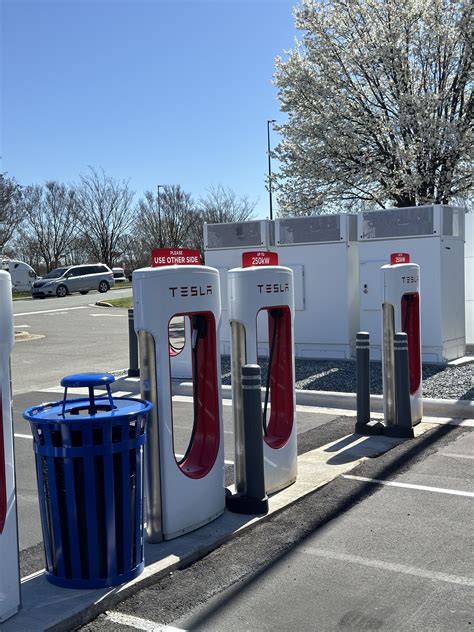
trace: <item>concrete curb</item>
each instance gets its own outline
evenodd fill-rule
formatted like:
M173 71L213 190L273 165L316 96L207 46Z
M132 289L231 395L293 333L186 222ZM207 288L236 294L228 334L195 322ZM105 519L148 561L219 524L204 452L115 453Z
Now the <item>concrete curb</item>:
M301 405L356 410L356 394L326 391L316 391L296 389L296 404ZM425 415L432 417L456 417L474 419L474 401L468 400L450 400L423 398L423 411ZM173 383L173 394L179 395L192 396L192 384L188 382ZM370 395L371 412L378 413L383 413L383 395ZM231 386L223 385L221 391L223 399L231 399L232 395Z

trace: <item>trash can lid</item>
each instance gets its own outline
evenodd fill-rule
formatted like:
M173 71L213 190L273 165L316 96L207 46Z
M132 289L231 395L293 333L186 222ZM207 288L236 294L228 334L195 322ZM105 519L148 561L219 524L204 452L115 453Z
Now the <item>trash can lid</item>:
M60 383L62 387L73 388L88 387L101 386L115 382L115 378L112 374L106 373L77 373L79 374L74 374L63 377Z
M88 412L90 405L90 398L83 398L47 403L31 407L23 412L23 418L36 424L50 423L59 424L77 424L81 425L93 422L104 424L125 419L132 420L149 412L152 408L152 404L145 400L130 398L118 398L114 400L114 408L110 410L110 401L106 396L93 400L97 411L93 413Z

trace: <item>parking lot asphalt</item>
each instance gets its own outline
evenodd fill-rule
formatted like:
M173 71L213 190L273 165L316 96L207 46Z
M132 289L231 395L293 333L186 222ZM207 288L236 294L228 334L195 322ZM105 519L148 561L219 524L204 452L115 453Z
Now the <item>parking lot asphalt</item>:
M90 291L87 295L83 295L76 293L67 296L63 298L51 297L43 299L20 299L13 302L14 313L22 313L32 311L46 310L85 305L101 300L107 300L110 298L121 298L125 296L131 296L132 292L132 288L123 288L117 285L107 293L102 294L96 291Z
M27 332L34 337L16 342L12 356L12 381L15 394L33 392L57 385L64 375L84 371L113 371L122 370L128 367L128 330L127 311L123 309L112 309L95 306L95 301L111 296L131 296L131 289L115 291L104 295L92 291L88 296L72 295L61 299L57 298L31 301L15 301L14 306L14 318L15 332Z
M438 425L417 440L406 442L377 458L367 460L350 472L226 544L191 566L174 572L121 603L86 626L82 630L256 630L433 630L446 631L469 630L474 624L474 551L472 529L474 522L474 435L471 429Z

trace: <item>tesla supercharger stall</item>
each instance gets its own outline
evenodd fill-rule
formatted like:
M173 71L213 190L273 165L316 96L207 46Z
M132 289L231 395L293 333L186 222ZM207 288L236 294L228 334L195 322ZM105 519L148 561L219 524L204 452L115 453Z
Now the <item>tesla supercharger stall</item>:
M294 356L293 334L294 328L294 306L293 273L291 269L280 266L235 268L228 271L229 317L231 332L231 356L235 454L235 481L236 491L245 493L245 456L244 449L241 368L245 364L257 364L258 335L257 320L259 313L266 312L269 346L267 378L264 385L263 430L266 493L272 493L280 490L295 482L297 474L297 441L295 407Z
M252 220L240 222L230 223L204 224L203 230L205 257L205 264L218 269L220 276L222 308L222 320L220 332L220 350L222 355L230 355L231 340L227 308L228 302L227 274L229 270L240 266L244 255L247 251L267 251L274 243L274 222L267 220ZM259 341L261 355L267 355L267 341L262 334Z
M391 263L381 267L382 283L382 360L384 403L384 415L386 426L396 425L395 368L394 341L394 334L400 332L407 333L408 350L410 405L413 426L422 420L422 371L420 305L420 266L414 263ZM409 261L409 257L404 253L392 255L391 261Z
M147 539L151 542L172 539L208 523L223 513L225 506L223 434L220 386L220 357L218 351L218 331L221 315L219 276L216 269L198 265L184 265L142 269L134 272L133 283L135 322L139 343L142 395L154 404L148 428L145 465L146 474L145 507ZM179 315L189 321L192 363L193 401L192 427L188 444L178 454L177 438L174 431L169 346L169 323Z
M425 362L444 363L464 356L466 351L465 324L464 242L465 232L465 209L441 205L431 205L404 208L386 209L382 211L360 211L358 215L358 236L360 307L360 331L370 332L371 358L380 360L382 344L380 326L382 297L380 293L380 267L389 261L390 254L396 252L409 252L413 261L419 264L423 272L423 299L421 309L421 316L423 324L422 341L422 357Z
M189 319L176 318L170 325L170 338L169 351L171 366L171 374L173 379L188 380L192 378L192 363L191 352ZM151 255L152 267L161 267L165 265L200 265L201 259L199 251L194 249L182 248L153 248Z
M20 590L16 496L11 391L10 368L10 357L14 344L13 314L10 275L6 272L0 270L0 622L4 621L18 612L20 604Z

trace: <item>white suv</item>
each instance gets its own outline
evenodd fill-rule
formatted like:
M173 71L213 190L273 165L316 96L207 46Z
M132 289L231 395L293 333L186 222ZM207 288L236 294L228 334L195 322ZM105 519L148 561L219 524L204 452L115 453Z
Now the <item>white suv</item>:
M33 283L32 290L32 298L51 296L63 297L73 292L78 292L85 294L92 290L96 290L101 293L107 292L115 283L113 274L110 268L103 264L88 264L58 268L50 272L44 277Z

